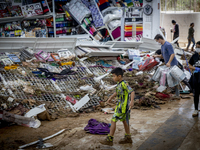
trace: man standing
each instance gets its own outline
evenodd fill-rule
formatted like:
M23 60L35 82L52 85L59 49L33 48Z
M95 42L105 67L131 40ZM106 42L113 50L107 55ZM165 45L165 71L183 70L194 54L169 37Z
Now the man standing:
M188 33L188 45L186 49L187 52L189 47L190 47L191 42L192 40L193 44L191 51L194 51L195 42L194 35L194 23L191 23L190 26Z
M154 39L156 40L156 42L160 43L162 45L161 48L161 54L159 55L154 55L154 57L163 58L165 63L167 67L172 67L170 66L178 65L178 62L175 56L174 50L172 46L169 42L165 41L163 37L159 34L157 34ZM177 98L181 98L178 96L180 95L179 90L177 85L175 88L175 90Z
M189 67L192 71L193 69L193 73L190 79L190 83L193 89L194 99L194 105L195 109L192 116L194 117L198 116L198 111L199 113L198 108L199 103L200 87L200 42L199 40L196 44L196 51L192 56L189 62Z
M173 37L173 41L174 40L179 37L179 26L174 19L173 21L172 19L172 24L174 25L174 29L173 29L170 31L174 33ZM178 40L174 43L176 43L179 48L179 45Z

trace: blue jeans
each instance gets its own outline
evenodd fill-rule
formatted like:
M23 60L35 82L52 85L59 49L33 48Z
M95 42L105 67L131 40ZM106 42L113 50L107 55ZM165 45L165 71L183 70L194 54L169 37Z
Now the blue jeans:
M190 41L188 38L188 44L187 49L188 49L191 43L192 40L193 43L193 47L192 45L193 49L195 45L195 39L193 38L192 37Z

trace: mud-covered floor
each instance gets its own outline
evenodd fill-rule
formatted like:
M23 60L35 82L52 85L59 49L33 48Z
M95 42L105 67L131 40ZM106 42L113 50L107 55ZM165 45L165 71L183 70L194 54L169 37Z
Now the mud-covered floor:
M93 113L82 113L79 117L75 117L61 118L54 121L42 121L42 125L37 129L30 128L16 125L5 127L0 129L0 150L18 149L19 146L38 140L38 138L44 138L53 134L63 129L67 129L63 133L45 142L50 143L54 145L53 150L70 150L107 149L125 150L130 149L130 150L139 149L154 149L152 144L148 145L148 141L155 140L159 141L163 139L167 140L168 133L161 130L166 126L171 127L170 122L170 118L175 115L179 117L183 115L187 115L191 120L192 118L191 114L193 110L193 104L192 99L185 99L168 102L164 105L160 105L161 109L141 110L135 109L131 110L131 114L130 125L133 142L133 144L119 145L118 143L119 139L123 137L124 133L123 124L120 122L117 123L117 127L116 132L114 138L114 144L112 147L104 146L99 143L99 140L103 139L107 136L103 135L93 135L85 132L83 129L87 124L88 120L92 118L109 123L112 116L112 114L105 114L101 112ZM190 129L187 129L188 133L183 137L181 143L179 140L179 149L181 150L200 149L200 143L199 145L200 138L199 129L200 123L198 119L192 120L193 125L185 126ZM25 149L36 149L36 145L32 146ZM167 146L162 143L157 143L160 147ZM189 113L186 112L184 113L183 109L189 109ZM170 141L165 141L169 143L166 143L170 145ZM160 134L155 135L159 131ZM173 138L170 140L173 141ZM180 128L181 130L184 128Z

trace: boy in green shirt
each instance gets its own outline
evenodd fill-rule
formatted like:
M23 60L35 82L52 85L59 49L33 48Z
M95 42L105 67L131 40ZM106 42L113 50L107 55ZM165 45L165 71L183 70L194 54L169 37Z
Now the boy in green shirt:
M129 86L127 82L123 80L123 70L120 68L114 68L116 69L112 70L113 80L118 83L117 84L116 92L108 99L106 103L109 103L113 98L117 96L117 105L115 109L115 112L111 120L111 123L110 132L105 140L99 142L102 143L100 144L112 146L113 144L113 138L116 128L116 122L119 120L123 122L125 130L125 137L119 141L119 144L133 143L132 142L130 131L129 122L128 124L130 117L130 109L133 107L134 103L134 93L133 89ZM129 100L131 99L131 101L129 104Z

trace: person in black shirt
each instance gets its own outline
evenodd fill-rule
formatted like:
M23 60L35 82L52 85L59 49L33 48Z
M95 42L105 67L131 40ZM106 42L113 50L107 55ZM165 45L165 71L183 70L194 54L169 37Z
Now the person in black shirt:
M170 31L174 33L173 37L173 41L174 40L179 37L179 26L174 19L173 21L172 19L172 24L174 25L174 29ZM174 43L176 43L179 48L179 45L178 40Z
M195 109L193 115L193 117L198 116L198 106L199 102L200 86L200 42L199 40L196 44L196 51L191 58L189 62L189 67L193 72L192 76L191 77L189 82L193 90L194 98L194 103Z
M154 53L157 55L161 55L161 49L159 49ZM161 58L160 61L163 62L164 62L164 59Z

